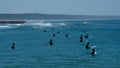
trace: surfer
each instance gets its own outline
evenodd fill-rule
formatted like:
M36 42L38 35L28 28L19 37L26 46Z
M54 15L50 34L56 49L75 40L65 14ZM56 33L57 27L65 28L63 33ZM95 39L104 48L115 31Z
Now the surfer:
M46 32L46 30L43 31Z
M58 34L61 32L57 31L57 35Z
M91 54L94 55L95 55L95 49L93 47Z
M84 30L84 33L86 33L86 30Z
M66 34L66 37L68 37L68 34Z
M14 49L15 49L15 43L12 43L12 44L11 48Z
M34 29L32 25L31 27L32 31Z
M80 42L83 42L83 38L82 39L81 37Z
M83 38L81 34L80 39L84 39Z
M80 38L80 42L83 42L83 38L81 34Z
M88 38L88 32L85 36L85 38Z
M87 49L91 48L89 47L89 43L88 41L85 48Z
M53 37L57 36L55 35L57 34L53 33Z
M50 39L49 45L53 45L53 41Z

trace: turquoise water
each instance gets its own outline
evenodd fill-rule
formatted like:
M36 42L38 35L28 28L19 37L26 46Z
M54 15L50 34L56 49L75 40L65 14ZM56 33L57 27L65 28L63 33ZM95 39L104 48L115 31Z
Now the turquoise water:
M120 20L111 20L91 21L42 21L36 21L32 20L34 21L27 21L27 23L23 24L0 24L0 68L120 68L120 24ZM90 47L95 46L96 46L95 49L97 53L96 55L92 56L91 53L92 50L90 49L85 49L85 46L88 41L90 42ZM89 38L87 39L83 38L83 42L79 42L79 38L81 34L84 36L87 33L89 33ZM53 44L51 47L49 44L49 40L51 39L53 40ZM14 41L15 45L15 49L11 49L11 46ZM57 34L55 35L57 36L53 37L53 33ZM84 30L86 30L86 33L83 32ZM66 37L66 34L68 34L68 37ZM56 33L59 31L61 33ZM43 31L46 30L46 32Z

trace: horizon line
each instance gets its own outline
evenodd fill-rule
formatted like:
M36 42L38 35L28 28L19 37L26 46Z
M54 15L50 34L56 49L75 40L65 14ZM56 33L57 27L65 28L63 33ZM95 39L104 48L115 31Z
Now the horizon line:
M87 15L83 14L85 15L79 14L58 14L54 13L56 14L52 13L34 13L30 12L32 13L0 13L1 14L37 14L50 15L66 15L70 16L68 15L79 16L120 16L120 15L88 15L90 14Z

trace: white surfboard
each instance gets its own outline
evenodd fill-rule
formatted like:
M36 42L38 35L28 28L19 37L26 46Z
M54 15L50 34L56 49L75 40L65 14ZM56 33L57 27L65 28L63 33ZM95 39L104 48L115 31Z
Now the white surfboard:
M96 45L95 45L91 47L92 49L96 47Z

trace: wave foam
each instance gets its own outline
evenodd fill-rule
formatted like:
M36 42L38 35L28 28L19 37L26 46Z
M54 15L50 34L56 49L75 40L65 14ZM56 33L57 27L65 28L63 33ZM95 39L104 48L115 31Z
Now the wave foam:
M0 27L1 28L10 28L12 26L3 25L1 26Z
M83 24L88 24L90 22L83 22Z
M40 21L29 21L23 25L26 25L36 26L45 27L54 27L61 26L65 26L67 24L63 23L56 23L50 22L46 22L42 20Z

